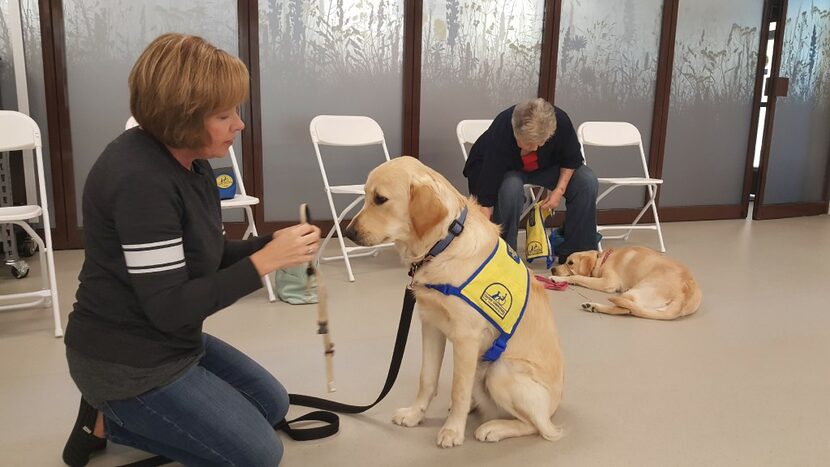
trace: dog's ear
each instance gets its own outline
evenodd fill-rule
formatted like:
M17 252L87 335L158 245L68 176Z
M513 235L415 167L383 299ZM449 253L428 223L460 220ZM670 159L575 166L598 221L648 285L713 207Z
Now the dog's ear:
M581 258L581 262L579 266L580 272L579 270L580 275L591 277L594 270L599 260L600 254L598 251L595 251L584 254Z
M432 186L414 180L410 188L409 211L411 223L417 236L421 239L442 220L447 215L448 211L439 198L438 195Z

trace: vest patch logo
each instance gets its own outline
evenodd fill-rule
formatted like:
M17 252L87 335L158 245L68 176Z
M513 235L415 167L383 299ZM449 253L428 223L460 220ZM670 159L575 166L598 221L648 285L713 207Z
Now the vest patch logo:
M216 182L218 187L222 189L226 189L230 187L233 183L233 178L227 174L223 174L216 177Z
M527 244L527 254L528 256L535 255L541 255L543 250L542 248L542 244L540 242L536 241L532 241Z
M513 301L512 295L506 286L497 282L487 286L481 296L481 301L492 309L500 318L504 319L509 312Z

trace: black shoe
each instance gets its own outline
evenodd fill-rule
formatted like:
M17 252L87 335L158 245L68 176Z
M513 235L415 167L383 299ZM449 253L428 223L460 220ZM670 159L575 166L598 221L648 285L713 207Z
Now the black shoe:
M80 467L85 466L88 462L91 454L106 447L107 440L93 435L93 432L97 418L98 411L81 398L79 410L77 418L63 451L62 457L66 464L73 467Z

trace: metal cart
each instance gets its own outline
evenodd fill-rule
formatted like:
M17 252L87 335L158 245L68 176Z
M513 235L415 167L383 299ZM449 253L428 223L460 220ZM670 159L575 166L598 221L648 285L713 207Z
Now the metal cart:
M29 274L29 266L27 262L21 259L21 257L31 257L35 252L37 248L37 244L27 237L18 242L15 226L12 224L0 224L0 246L2 246L4 264L8 266L11 273L16 279L21 279L25 277ZM13 202L12 196L11 173L8 153L0 153L0 206L11 206Z

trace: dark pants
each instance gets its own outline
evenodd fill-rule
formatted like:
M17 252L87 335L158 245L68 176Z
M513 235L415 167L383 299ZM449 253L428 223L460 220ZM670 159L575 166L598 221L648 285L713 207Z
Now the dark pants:
M574 172L564 195L567 211L563 234L565 241L555 253L562 260L574 252L598 249L596 234L597 230L596 217L596 202L598 190L597 177L587 165L583 165ZM541 186L552 190L558 182L558 170L551 179L550 173L542 174L535 172L510 171L505 174L500 187L494 211L493 221L501 225L503 239L515 250L517 249L517 238L521 213L525 200L524 184L532 184Z
M114 442L162 455L189 466L229 466L274 467L279 464L283 453L283 446L272 426L281 421L287 413L289 403L287 391L270 373L244 354L223 341L205 334L205 355L199 363L174 382L130 399L108 402L103 411L107 437Z

